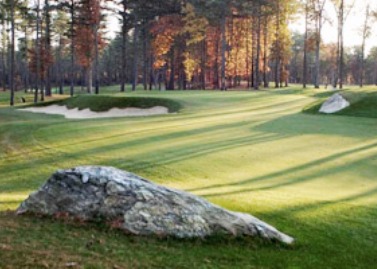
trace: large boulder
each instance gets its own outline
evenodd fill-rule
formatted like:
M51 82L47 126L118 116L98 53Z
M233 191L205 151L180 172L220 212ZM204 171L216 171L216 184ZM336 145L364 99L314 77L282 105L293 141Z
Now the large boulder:
M319 112L329 114L335 113L340 111L349 106L350 106L350 103L340 94L338 93L336 93L333 95L327 100L323 103L319 111Z
M290 245L295 239L280 232L273 227L250 215L242 213L229 211L189 193L157 185L137 175L111 167L84 166L55 172L39 190L28 197L17 210L17 214L34 213L53 216L63 214L84 220L102 220L108 223L117 223L117 227L137 235L148 235L153 234L161 236L172 236L181 238L204 237L216 234L230 234L236 236L255 236L270 240L276 240Z

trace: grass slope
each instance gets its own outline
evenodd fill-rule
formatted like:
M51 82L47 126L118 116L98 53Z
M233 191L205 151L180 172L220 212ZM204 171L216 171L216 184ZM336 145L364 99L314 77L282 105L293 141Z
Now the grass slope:
M362 117L377 118L377 93L375 92L360 90L350 90L342 91L341 94L350 102L350 106L338 112L332 115L337 115L358 117ZM304 112L311 114L320 114L319 110L324 101L328 98L327 96L323 96L327 98L322 98L311 104L304 109Z
M368 118L315 116L301 113L302 108L326 92L303 92L299 89L294 88L268 92L145 92L127 93L127 96L175 99L184 106L181 113L148 118L104 119L72 121L47 115L27 113L4 107L0 111L0 268L66 268L67 263L75 262L78 268L374 268L377 261L377 222L377 127L375 119ZM298 243L292 248L258 242L251 239L220 239L180 241L170 239L142 238L126 235L103 227L74 225L61 221L28 217L17 217L6 210L14 210L23 199L42 184L55 169L87 164L109 165L134 172L161 184L189 191L227 208L253 214L296 238Z

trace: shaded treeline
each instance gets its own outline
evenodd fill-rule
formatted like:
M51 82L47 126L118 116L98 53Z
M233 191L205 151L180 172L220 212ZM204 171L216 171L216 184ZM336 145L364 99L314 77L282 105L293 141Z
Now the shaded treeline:
M125 84L130 84L133 91L139 83L145 90L206 89L254 88L269 87L272 81L274 87L287 86L289 82L312 83L318 88L320 83L332 84L343 83L343 77L347 83L371 83L376 81L376 64L363 56L365 44L369 29L367 19L365 23L363 44L358 61L356 52L340 51L339 41L334 51L332 45L322 46L321 41L321 31L324 21L323 8L325 0L309 0L305 1L289 0L144 0L6 0L0 4L0 90L11 90L11 104L13 104L13 92L18 90L33 91L36 102L53 93L63 94L65 87L72 96L76 85L91 93L99 93L101 85L120 85L120 91L125 91ZM305 12L307 25L305 36L292 35L287 26L290 19L299 12ZM114 27L118 28L114 38L106 38L106 32L114 32ZM115 16L119 24L110 23ZM339 11L342 6L335 4Z

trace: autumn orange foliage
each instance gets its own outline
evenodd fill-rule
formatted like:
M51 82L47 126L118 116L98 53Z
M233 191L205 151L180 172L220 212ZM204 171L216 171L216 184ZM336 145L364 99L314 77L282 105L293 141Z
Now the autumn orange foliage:
M96 33L97 35L97 39L99 51L103 48L105 44L100 31L100 25L101 13L100 0L83 0L79 7L79 11L80 17L77 24L75 31L75 39L74 37L76 56L76 60L79 65L85 68L90 68L95 58L95 51Z
M156 69L160 68L166 64L166 56L171 49L175 40L176 36L180 34L181 30L182 30L183 24L181 16L176 14L172 15L168 15L160 18L151 25L150 31L153 37L152 44L152 48L155 59L154 66Z
M37 75L43 80L46 76L47 71L50 66L54 63L53 56L50 51L46 49L45 45L45 40L43 37L41 40L40 38L37 48L33 48L28 50L29 56L29 68L31 72ZM38 72L38 59L39 61L39 75Z

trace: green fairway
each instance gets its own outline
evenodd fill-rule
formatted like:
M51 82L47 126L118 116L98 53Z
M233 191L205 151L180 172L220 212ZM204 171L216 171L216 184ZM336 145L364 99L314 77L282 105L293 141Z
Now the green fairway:
M18 111L7 107L7 95L0 92L0 268L67 268L68 263L74 262L77 268L324 268L375 268L377 261L377 122L375 118L306 114L301 110L328 95L328 92L294 88L278 90L241 92L194 91L117 93L118 88L104 90L104 94L116 96L167 98L178 102L182 107L179 113L152 117L85 120L67 120L62 117ZM87 226L28 216L16 217L12 212L29 193L36 190L56 169L88 164L112 166L138 174L155 182L194 193L228 209L250 213L297 239L293 247L264 243L252 239L216 238L205 240L183 240L135 237L94 225Z

